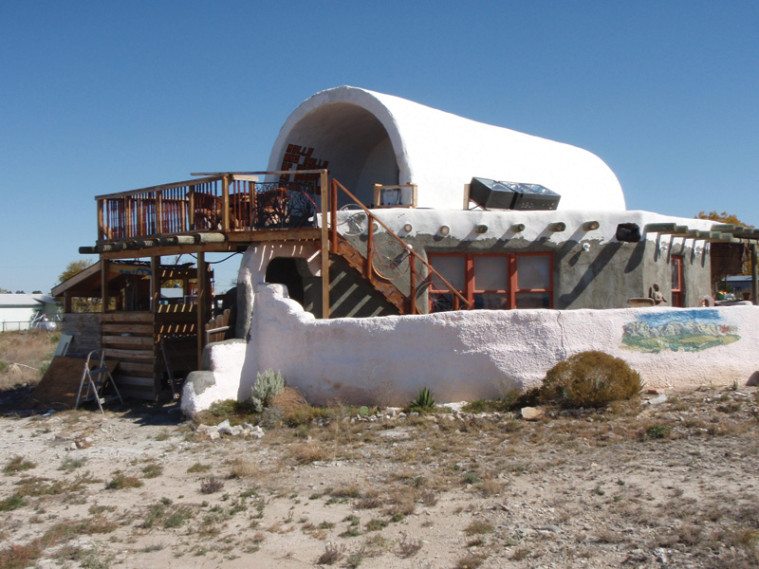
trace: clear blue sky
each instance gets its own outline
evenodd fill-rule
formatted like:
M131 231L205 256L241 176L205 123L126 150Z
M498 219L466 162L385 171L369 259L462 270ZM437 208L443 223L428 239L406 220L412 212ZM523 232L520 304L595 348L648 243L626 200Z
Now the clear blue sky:
M97 234L94 195L182 179L194 171L263 169L271 146L286 117L300 102L318 90L343 84L360 86L403 97L467 117L574 144L596 153L612 167L624 187L629 207L691 217L701 210L728 210L754 226L759 219L759 1L523 2L275 2L32 2L0 1L0 288L49 290L67 263L78 258L77 246L93 244ZM226 287L235 272L228 266L217 278Z

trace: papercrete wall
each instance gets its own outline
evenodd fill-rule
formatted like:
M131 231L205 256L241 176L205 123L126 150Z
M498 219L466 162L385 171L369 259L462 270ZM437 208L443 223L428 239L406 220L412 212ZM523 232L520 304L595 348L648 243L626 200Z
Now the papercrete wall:
M538 386L549 368L571 355L586 350L600 350L624 359L640 372L648 387L682 388L708 384L744 383L759 370L759 307L746 305L703 309L648 308L644 309L471 311L377 318L318 320L287 296L281 285L258 285L249 341L211 345L206 350L208 372L198 372L186 383L181 408L191 416L220 399L248 398L257 372L268 369L277 370L314 405L335 402L405 405L422 387L429 386L438 402L499 397L509 388Z

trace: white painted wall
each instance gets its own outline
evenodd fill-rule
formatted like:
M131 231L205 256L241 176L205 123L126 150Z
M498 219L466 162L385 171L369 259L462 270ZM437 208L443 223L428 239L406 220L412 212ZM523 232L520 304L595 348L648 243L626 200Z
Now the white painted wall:
M548 369L573 354L587 350L600 350L622 358L639 371L648 386L678 388L708 384L745 383L759 368L759 306L737 306L717 309L724 324L739 333L741 340L695 352L677 351L645 353L622 346L623 328L643 314L683 314L681 309L666 308L558 311L552 310L466 311L414 316L394 316L360 319L317 320L296 302L284 297L282 285L259 285L256 290L256 301L249 344L234 344L234 365L214 369L215 393L248 397L257 372L268 369L281 371L289 384L301 390L311 403L325 403L335 400L357 403L404 404L427 385L439 402L495 397L511 386L538 386ZM212 396L195 397L191 381L185 387L183 407L190 415L210 404Z
M354 87L342 86L319 92L305 101L288 117L273 146L269 162L269 170L279 170L288 143L315 148L314 156L329 161L330 172L367 203L371 188L365 186L369 171L379 177L372 181L391 183L387 178L398 177L393 183L416 183L419 188L419 206L441 209L461 209L463 186L474 176L517 182L537 183L561 194L560 209L625 210L623 190L612 170L597 156L577 147L504 128L477 122L401 98ZM391 144L396 164L388 166L385 152L375 155L375 149L386 140ZM382 162L374 162L378 155Z

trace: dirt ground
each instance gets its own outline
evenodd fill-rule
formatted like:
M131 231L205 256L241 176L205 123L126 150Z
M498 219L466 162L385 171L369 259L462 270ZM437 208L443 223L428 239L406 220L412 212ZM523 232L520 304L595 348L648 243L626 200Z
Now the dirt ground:
M569 412L550 409L541 420L527 422L514 413L405 415L385 410L377 414L354 415L355 410L335 408L329 417L267 428L263 437L224 436L211 441L173 407L105 413L86 411L0 417L0 569L28 567L160 567L291 568L320 566L381 568L612 567L759 567L759 395L755 386L668 393L666 401L655 395L605 411Z

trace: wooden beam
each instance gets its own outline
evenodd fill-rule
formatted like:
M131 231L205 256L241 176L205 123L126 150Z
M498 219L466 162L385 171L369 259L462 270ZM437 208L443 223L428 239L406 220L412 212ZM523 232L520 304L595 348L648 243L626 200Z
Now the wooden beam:
M306 227L302 228L265 230L243 231L237 231L231 232L227 235L229 242L248 243L266 241L312 240L313 241L319 240L321 236L321 232L320 228L312 227Z
M151 312L156 313L160 298L161 282L161 272L160 265L161 257L157 256L151 256L150 268L151 270L150 287L151 293L150 308Z
M101 254L101 258L113 260L126 259L131 259L155 256L172 256L176 255L203 252L226 252L235 251L242 245L231 243L212 243L208 244L182 245L148 248L143 250L115 251Z
M207 308L207 288L208 284L207 273L207 265L205 259L205 253L201 251L197 255L197 315L196 327L197 335L197 369L201 370L203 350L205 345L205 331Z
M221 243L226 241L226 237L224 233L212 232L205 232L203 233L198 233L196 236L199 243Z
M109 281L108 276L109 264L107 259L101 258L101 299L102 303L101 312L106 313L109 302L108 289L108 285Z
M72 311L72 297L71 293L67 291L67 292L64 293L64 313L71 313Z
M321 259L322 309L322 318L328 319L330 314L329 289L329 268L330 264L329 253L329 240L328 225L330 207L329 200L330 189L329 184L329 178L326 170L320 171L321 201ZM332 220L332 224L338 221Z
M224 233L228 233L230 228L229 195L229 177L225 175L222 178L222 228Z
M676 224L674 223L652 223L644 225L644 231L652 233L670 233L675 230Z

